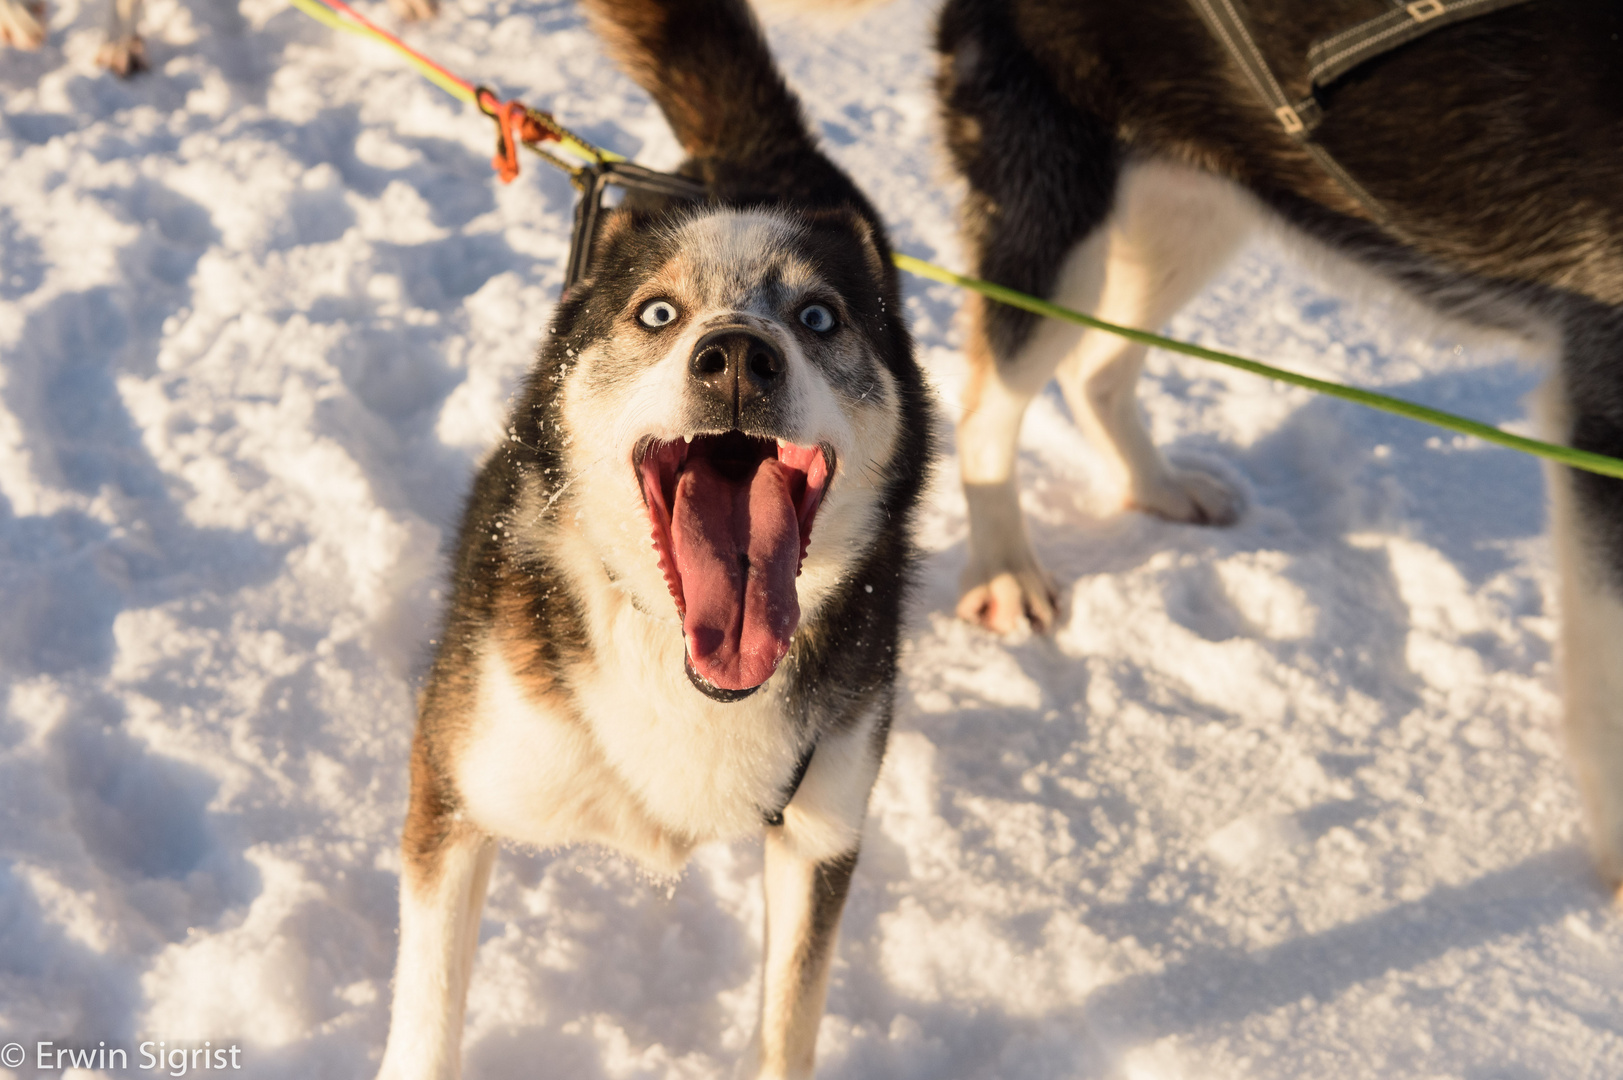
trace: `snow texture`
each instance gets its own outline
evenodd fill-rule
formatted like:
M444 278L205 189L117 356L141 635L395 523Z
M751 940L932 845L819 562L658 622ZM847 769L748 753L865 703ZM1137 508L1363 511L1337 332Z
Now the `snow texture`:
M150 2L150 73L126 84L93 68L105 1L57 0L44 52L0 55L0 1039L130 1047L145 1039L241 1045L249 1077L348 1080L369 1076L385 1037L412 696L442 597L439 549L557 296L572 192L538 164L505 189L489 173L490 125L376 45L331 32L276 0ZM942 465L922 522L930 561L907 640L895 735L874 799L818 1044L825 1078L1595 1078L1623 1076L1623 934L1589 868L1561 742L1542 472L1531 459L1189 360L1153 355L1142 398L1157 440L1239 484L1250 507L1237 528L1211 531L1117 512L1102 470L1052 393L1031 410L1020 469L1037 548L1065 586L1058 634L998 641L951 618L966 530L953 459ZM486 911L466 1030L468 1077L723 1078L752 1031L762 919L757 845L705 848L679 881L653 881L597 850L503 853ZM1526 349L1408 320L1400 304L1263 237L1173 323L1176 334L1523 428L1539 359ZM772 37L827 146L879 203L902 250L957 265L953 187L935 152L928 1L903 0L841 25L778 24ZM588 137L658 167L678 157L658 112L605 59L573 6L560 0L460 0L406 37L455 69L551 110ZM963 377L956 291L911 282L907 308L949 420Z

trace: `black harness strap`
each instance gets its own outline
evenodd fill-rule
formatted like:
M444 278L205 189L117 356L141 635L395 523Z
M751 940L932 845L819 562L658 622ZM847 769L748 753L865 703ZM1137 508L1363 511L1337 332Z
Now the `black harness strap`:
M1288 98L1250 33L1233 0L1189 0L1206 25L1240 67L1287 134L1305 149L1364 209L1374 222L1391 227L1386 210L1321 146L1312 139L1312 132L1323 119L1323 108L1314 93L1294 103ZM1307 56L1309 81L1316 92L1362 64L1445 25L1527 1L1521 0L1389 0L1394 9L1313 43Z
M1316 88L1325 87L1347 72L1369 60L1445 25L1525 2L1527 0L1416 0L1407 4L1394 0L1394 10L1317 41L1310 47L1307 57L1309 79Z
M1389 221L1385 209L1310 136L1318 125L1324 115L1317 99L1310 95L1297 102L1290 101L1257 46L1232 0L1190 0L1204 22L1237 62L1286 133L1306 150L1365 210L1372 220L1384 225Z
M628 162L604 161L581 168L572 174L572 180L582 195L576 206L564 286L565 292L585 276L588 269L598 220L603 209L603 197L608 187L612 186L703 202L708 195L702 182L678 175L658 172Z
M769 827L781 827L784 823L784 812L793 800L804 778L816 749L815 740L803 753L798 761L785 795L776 809L763 811L763 822Z

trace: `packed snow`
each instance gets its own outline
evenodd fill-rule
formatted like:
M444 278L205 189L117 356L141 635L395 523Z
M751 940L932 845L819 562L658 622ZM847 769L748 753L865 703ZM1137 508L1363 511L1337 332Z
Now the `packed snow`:
M568 182L535 163L509 188L490 174L491 126L377 45L331 32L277 0L151 0L145 21L153 72L123 83L93 68L106 1L55 0L46 50L0 56L0 1039L29 1051L3 1078L39 1077L35 1046L124 1047L136 1073L141 1042L241 1047L241 1073L256 1078L367 1078L385 1040L411 705L442 596L440 549L557 297L572 197ZM928 560L907 640L894 737L872 806L818 1046L825 1078L1605 1078L1623 1075L1623 932L1589 866L1560 732L1543 475L1531 459L1194 361L1153 354L1142 397L1157 440L1239 485L1249 509L1234 529L1206 530L1125 513L1055 393L1038 400L1024 429L1023 495L1039 551L1065 588L1057 634L997 639L952 618L966 531L953 458L944 459L921 522ZM504 851L484 919L467 1023L467 1077L724 1078L752 1030L762 918L757 845L703 848L680 880L660 882L597 850ZM1264 236L1170 326L1179 335L1529 430L1537 351L1415 321L1381 290ZM927 0L899 0L839 24L778 23L772 39L828 148L877 200L902 251L962 266L952 219L957 192L936 151ZM607 60L564 0L451 0L441 18L404 34L450 67L549 110L591 139L659 167L679 157L657 111ZM907 303L948 431L963 378L957 292L913 281Z

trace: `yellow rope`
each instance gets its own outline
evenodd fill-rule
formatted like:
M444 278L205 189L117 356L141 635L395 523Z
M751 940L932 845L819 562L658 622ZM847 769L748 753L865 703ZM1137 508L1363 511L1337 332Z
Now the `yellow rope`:
M478 104L477 92L471 84L454 76L356 14L351 16L340 13L318 0L290 0L296 7L328 27L365 37L384 45L403 57L424 77L452 96L469 103ZM594 146L560 125L548 114L531 109L530 113L545 126L556 133L559 147L587 162L624 161L623 156ZM529 144L523 144L533 151L557 163L548 155Z
M1594 473L1623 479L1623 460L1517 435L1481 422L1383 394L1310 377L1239 356L1104 321L1074 310L989 282L961 275L911 256L897 254L892 257L897 266L908 273L971 290L996 301L1037 314L1108 332L1126 339L1207 360L1449 430Z

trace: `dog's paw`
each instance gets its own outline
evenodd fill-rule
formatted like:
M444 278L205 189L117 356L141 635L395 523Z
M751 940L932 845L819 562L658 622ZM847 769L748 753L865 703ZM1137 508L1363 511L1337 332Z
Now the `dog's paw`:
M1174 468L1164 475L1159 483L1141 488L1129 497L1127 506L1173 521L1200 525L1229 526L1238 521L1244 506L1244 499L1233 486L1211 474L1195 468Z
M420 21L434 18L437 14L439 5L437 0L389 0L390 6L397 16L408 21Z
M998 634L1008 634L1018 629L1023 620L1041 634L1053 629L1058 600L1056 591L1046 572L1032 560L1027 566L990 573L966 573L962 582L963 592L955 610L958 617Z
M12 47L28 50L38 49L46 40L45 17L45 5L41 3L22 4L16 0L0 0L0 42Z
M125 38L108 41L101 46L96 55L96 64L121 77L127 77L146 69L144 43L138 35L132 34Z

